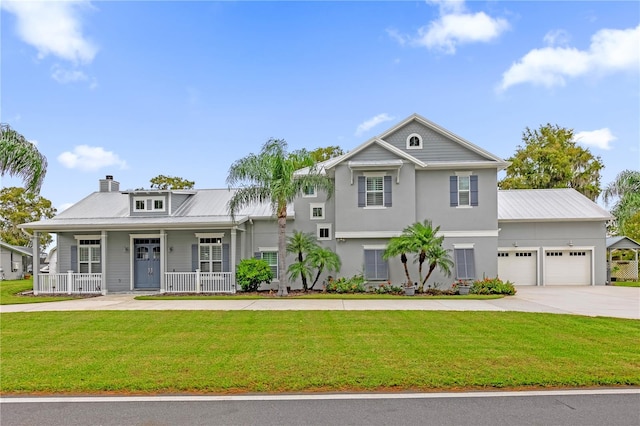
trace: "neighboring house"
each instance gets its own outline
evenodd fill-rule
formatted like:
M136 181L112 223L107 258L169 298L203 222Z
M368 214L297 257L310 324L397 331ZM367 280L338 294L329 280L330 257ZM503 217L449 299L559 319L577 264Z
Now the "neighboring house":
M32 249L27 247L16 246L0 241L0 279L12 280L21 279L28 272L28 268L31 263L32 253Z
M323 245L335 251L342 261L341 277L362 273L370 283L391 281L399 285L405 278L399 259L382 260L382 255L388 240L410 224L428 219L441 228L445 247L451 251L455 263L453 278L434 272L428 284L449 287L454 279L474 279L499 275L523 285L581 284L587 285L606 284L605 222L610 219L609 213L572 189L497 191L498 172L508 166L507 162L418 115L412 115L386 132L365 142L346 154L322 163L320 170L335 182L335 192L331 198L311 187L289 207L288 233L298 230L313 233ZM37 232L58 233L58 270L64 274L52 274L38 281L38 291L72 291L113 292L137 290L182 291L235 291L235 265L243 258L257 256L267 260L277 274L277 224L268 205L257 205L240 212L233 221L226 209L234 190L142 190L120 191L118 183L109 176L100 181L100 189L52 219L23 225ZM416 282L418 278L415 267L412 272Z

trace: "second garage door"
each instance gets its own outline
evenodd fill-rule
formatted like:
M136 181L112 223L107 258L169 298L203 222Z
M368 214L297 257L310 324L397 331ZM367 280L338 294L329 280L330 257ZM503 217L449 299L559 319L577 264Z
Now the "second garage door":
M504 281L509 281L516 285L537 285L537 255L536 251L502 251L498 253L498 276Z
M591 250L559 250L557 251L551 250L545 252L544 275L544 285L591 285Z

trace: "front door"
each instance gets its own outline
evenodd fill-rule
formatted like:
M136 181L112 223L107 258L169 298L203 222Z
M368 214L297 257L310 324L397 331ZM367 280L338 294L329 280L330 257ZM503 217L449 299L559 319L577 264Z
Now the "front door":
M134 271L135 276L134 289L160 289L160 238L147 238L145 239L134 239L134 254L135 258Z

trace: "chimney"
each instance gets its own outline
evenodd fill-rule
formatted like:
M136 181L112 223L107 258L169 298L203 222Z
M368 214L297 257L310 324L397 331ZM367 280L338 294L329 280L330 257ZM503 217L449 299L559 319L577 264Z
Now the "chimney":
M99 191L102 192L118 192L119 190L119 182L113 180L113 176L111 175L106 175L105 179L100 179L99 182Z

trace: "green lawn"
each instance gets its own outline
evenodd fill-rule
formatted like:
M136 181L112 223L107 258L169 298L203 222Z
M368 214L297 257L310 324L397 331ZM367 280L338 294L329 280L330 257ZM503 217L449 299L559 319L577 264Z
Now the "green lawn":
M45 302L68 300L76 298L72 296L40 296L36 297L28 296L21 296L17 294L19 293L33 290L33 282L31 277L30 279L18 280L6 280L0 281L0 305L13 304L19 304Z
M640 287L640 282L627 281L625 282L613 282L613 285L616 286L635 287Z
M640 321L599 317L503 312L367 311L93 311L80 312L5 313L1 315L0 344L0 391L4 394L35 393L147 393L210 392L215 393L332 391L433 390L640 385Z

